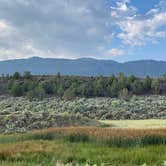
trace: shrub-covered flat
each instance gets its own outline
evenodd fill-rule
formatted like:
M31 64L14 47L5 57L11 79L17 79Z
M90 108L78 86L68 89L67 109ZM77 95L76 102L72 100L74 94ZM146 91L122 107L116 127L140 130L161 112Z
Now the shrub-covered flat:
M118 165L131 166L141 166L145 163L150 166L163 166L166 160L166 129L117 129L107 128L85 127L81 127L77 128L55 128L38 131L30 132L32 133L23 134L1 135L0 138L0 165L4 166L8 165L17 166L53 166L57 165L70 163L84 166L86 164L92 165L94 164L101 165L120 166Z
M166 96L134 96L128 100L123 100L116 98L76 98L72 100L65 100L60 98L52 97L41 100L36 99L30 102L26 97L10 97L0 96L0 115L7 115L11 113L41 112L48 112L70 114L79 114L86 117L93 119L107 120L112 119L112 120L121 119L166 119Z
M40 129L53 127L76 126L99 126L101 121L108 125L112 127L151 127L166 127L166 96L134 96L129 100L125 100L114 98L78 98L71 100L66 100L59 98L54 97L46 98L42 100L37 99L30 101L25 97L14 97L0 96L0 132L7 132L5 133L14 132L24 132L29 131L35 129ZM124 120L144 120L145 121L121 121ZM115 120L122 120L120 121L113 121ZM148 120L153 119L155 120Z

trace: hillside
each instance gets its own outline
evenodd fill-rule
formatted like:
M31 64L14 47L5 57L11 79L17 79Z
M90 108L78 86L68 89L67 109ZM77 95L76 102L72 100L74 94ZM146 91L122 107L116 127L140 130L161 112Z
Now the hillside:
M130 75L132 74L136 76L143 77L147 76L147 75L151 76L155 76L157 77L162 75L166 73L166 62L162 61L145 60L137 61L130 62L120 63L110 60L101 60L86 58L72 60L66 59L47 59L36 57L32 57L34 58L24 59L15 60L1 61L0 64L0 74L12 74L17 71L21 73L25 71L30 71L32 74L37 75L53 75L59 72L64 75L73 75L90 76L94 76L101 75L108 76L112 74L117 74L121 72L125 73L126 75Z

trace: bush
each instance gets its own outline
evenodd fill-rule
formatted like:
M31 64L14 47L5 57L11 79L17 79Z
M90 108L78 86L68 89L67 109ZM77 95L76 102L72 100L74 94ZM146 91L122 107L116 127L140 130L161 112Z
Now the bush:
M23 91L22 87L19 83L15 83L12 87L10 91L10 93L13 95L11 96L18 97L23 95Z
M71 134L68 136L66 136L66 140L72 143L77 142L84 142L82 143L89 142L90 141L89 136L86 134Z
M131 93L127 90L129 89L125 88L121 90L119 94L119 98L125 100L129 100L131 97Z
M57 137L55 133L40 133L42 134L38 133L40 134L32 134L30 137L30 139L35 140L55 140Z
M75 96L74 90L73 90L69 88L70 89L68 89L64 92L63 99L66 100L70 100L74 99L76 95Z

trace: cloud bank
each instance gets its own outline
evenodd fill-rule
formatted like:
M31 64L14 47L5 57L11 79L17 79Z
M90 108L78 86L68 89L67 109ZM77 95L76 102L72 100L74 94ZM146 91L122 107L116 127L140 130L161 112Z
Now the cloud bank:
M140 14L138 9L128 0L117 0L119 1L111 0L88 0L84 1L80 0L25 0L0 0L0 60L7 59L24 58L34 56L62 58L77 58L84 57L105 58L109 59L113 56L121 56L126 54L126 46L130 47L146 45L148 42L155 43L161 39L166 37L166 4L164 0L162 1L146 13Z

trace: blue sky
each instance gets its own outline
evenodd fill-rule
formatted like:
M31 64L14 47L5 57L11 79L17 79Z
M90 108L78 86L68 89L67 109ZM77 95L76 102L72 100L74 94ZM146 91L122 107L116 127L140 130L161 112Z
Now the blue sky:
M122 62L136 60L145 59L166 60L166 0L83 0L23 0L0 0L0 60L26 58L35 56L57 58L77 58L88 57L102 59L110 59Z

